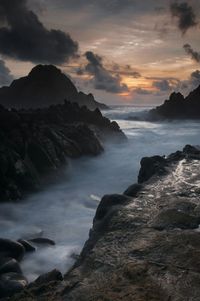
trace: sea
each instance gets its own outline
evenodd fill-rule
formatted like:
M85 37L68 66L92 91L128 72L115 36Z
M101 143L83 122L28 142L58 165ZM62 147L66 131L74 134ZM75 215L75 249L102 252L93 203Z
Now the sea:
M102 196L106 194L121 193L130 185L136 182L140 165L141 158L145 156L160 155L167 155L177 150L181 150L186 144L200 145L200 122L187 120L177 121L159 121L153 122L147 121L146 117L150 107L123 106L113 106L110 110L102 111L103 115L117 122L128 138L128 142L119 144L109 143L105 145L105 152L97 157L86 157L74 160L70 160L57 177L55 181L41 191L30 196L24 200L16 203L5 203L0 205L0 237L10 238L16 240L20 238L46 237L55 240L56 246L38 245L36 252L27 254L21 263L22 270L30 282L41 274L56 268L60 270L64 273L73 265L75 258L80 252L88 236L96 209Z

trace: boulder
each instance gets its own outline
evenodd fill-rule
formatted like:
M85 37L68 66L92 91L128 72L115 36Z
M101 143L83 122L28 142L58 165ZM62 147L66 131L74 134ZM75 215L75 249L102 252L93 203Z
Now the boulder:
M0 265L0 275L3 274L13 272L13 273L22 274L22 271L18 262L14 259L7 259L9 260L4 263L5 264Z
M142 188L143 186L140 184L134 183L136 184L134 184L130 186L125 190L123 194L130 197L136 197L138 193Z
M25 249L21 243L13 241L8 239L0 238L0 255L4 257L9 257L13 258L17 260L21 260L23 257L25 253Z
M13 296L12 295L21 291L26 287L28 283L26 278L22 275L17 273L9 272L10 273L6 273L0 276L0 298Z
M167 163L165 158L160 156L155 156L151 157L143 157L140 163L141 166L138 177L138 183L142 183L148 180L154 175L156 174L159 175L165 174L166 170L166 167Z
M22 246L23 244L23 248L24 247L26 252L32 252L36 251L36 248L28 241L24 239L19 239L18 241Z

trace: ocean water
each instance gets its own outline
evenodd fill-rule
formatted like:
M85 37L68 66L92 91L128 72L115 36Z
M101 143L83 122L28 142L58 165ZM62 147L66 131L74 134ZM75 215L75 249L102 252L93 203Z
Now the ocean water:
M49 271L54 268L59 268L62 272L66 272L74 262L73 255L80 252L84 243L88 237L88 233L100 199L104 194L121 193L130 185L136 182L140 164L140 159L145 156L158 155L166 155L183 148L185 144L192 144L196 145L200 144L200 122L190 121L152 122L145 121L145 117L149 108L133 107L114 107L110 110L102 113L113 120L116 120L124 131L128 138L128 143L120 144L109 144L105 146L105 152L98 157L92 158L83 158L76 160L71 160L68 167L64 168L53 184L42 191L31 196L22 202L15 204L0 204L0 237L15 239L22 238L27 238L39 236L47 237L55 240L57 246L39 246L36 252L25 256L21 264L23 271L30 281L34 279L42 273Z

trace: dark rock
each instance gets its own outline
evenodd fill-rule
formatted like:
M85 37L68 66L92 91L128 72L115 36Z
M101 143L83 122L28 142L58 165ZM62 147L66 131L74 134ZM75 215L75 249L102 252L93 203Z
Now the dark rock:
M135 183L135 184L132 185L128 187L129 188L125 190L123 194L130 197L136 197L138 193L142 188L143 186L140 184Z
M173 228L186 229L193 229L198 228L200 222L200 218L193 216L183 212L184 211L179 211L176 209L170 209L160 212L158 215L153 222L153 223L152 227L158 230L175 229Z
M142 158L141 163L140 161L141 166L138 177L138 183L142 183L150 179L154 174L160 175L164 174L166 171L166 166L167 164L166 159L160 156L155 156L151 157L146 157Z
M30 239L31 242L38 244L42 244L55 245L55 241L52 240L48 238L39 237L37 238Z
M52 281L62 281L63 279L62 273L59 270L55 269L47 273L40 275L34 282L29 285L29 287L36 286L40 286L46 284L47 284Z
M0 201L16 200L20 199L26 194L39 189L43 183L47 182L47 178L63 164L67 165L67 157L76 158L85 155L97 156L103 151L102 141L114 139L118 142L125 141L126 137L116 124L115 125L108 119L102 116L101 112L97 109L91 112L86 106L80 108L78 104L65 101L64 105L53 105L47 108L32 110L10 110L0 107L0 137L1 141L0 150Z
M36 251L36 248L28 241L24 239L19 239L18 241L22 246L23 244L23 248L24 247L26 252L32 252Z
M18 262L14 259L9 259L11 260L7 261L2 265L0 265L0 274L3 274L11 272L19 274L22 274L22 271Z
M157 107L149 112L149 116L154 119L163 119L161 118L170 119L199 119L200 117L200 105L199 101L200 95L200 85L193 91L192 91L185 99L181 93L175 93L175 92L171 94L169 100L166 100L162 105Z
M1 238L0 241L0 252L1 256L5 257L9 257L13 258L17 260L21 260L23 258L25 251L23 245L18 242L13 241L8 239Z
M16 273L15 273L9 272L11 273L6 273L0 276L0 298L12 296L13 294L18 293L24 289L27 285L27 281L25 277L23 275Z
M98 206L94 219L94 221L103 219L107 213L111 210L112 207L119 206L123 205L129 201L131 200L127 197L128 196L118 194L114 194L112 195L105 195L102 199Z
M29 108L48 107L49 105L61 103L64 99L68 99L72 102L77 102L81 106L86 105L88 108L93 109L99 108L104 109L109 108L105 105L97 102L94 98L92 94L87 95L82 92L78 92L76 88L70 79L59 69L52 65L39 65L34 67L28 75L19 79L13 81L10 87L4 87L0 89L0 103L8 107L17 108Z

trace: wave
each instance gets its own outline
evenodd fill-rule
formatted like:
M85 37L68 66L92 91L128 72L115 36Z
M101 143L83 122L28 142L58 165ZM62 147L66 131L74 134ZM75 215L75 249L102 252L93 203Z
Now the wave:
M132 109L126 109L126 110L118 108L119 109L111 110L113 111L108 111L104 113L105 116L112 120L126 120L141 121L145 121L149 120L149 109Z

